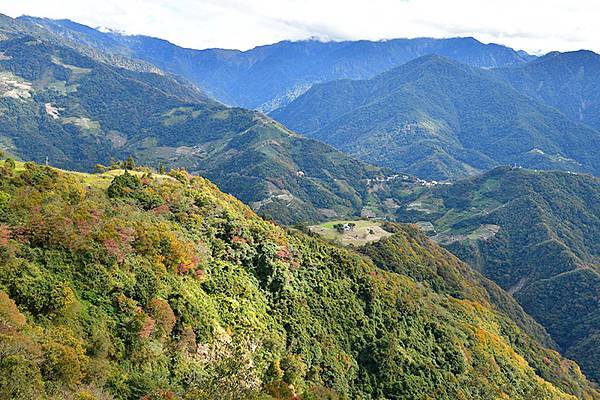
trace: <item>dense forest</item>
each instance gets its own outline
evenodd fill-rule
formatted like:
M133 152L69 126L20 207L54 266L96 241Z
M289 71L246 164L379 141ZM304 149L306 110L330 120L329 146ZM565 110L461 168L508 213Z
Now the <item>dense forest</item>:
M23 164L7 160L1 164L0 313L2 398L154 399L273 398L335 399L340 398L465 399L495 398L538 399L599 398L576 364L543 347L535 336L544 337L543 329L529 336L507 317L516 305L509 298L502 300L476 280L466 282L459 271L446 279L446 272L469 268L413 230L394 226L393 244L404 259L395 259L396 267L290 229L285 229L260 219L248 208L204 179L176 169L165 175L133 171L113 171L101 174L68 173L31 163ZM415 271L433 268L440 272L437 279L414 279ZM367 253L377 260L388 259L374 247Z
M497 168L483 175L432 188L420 188L405 196L395 216L398 220L407 222L432 223L428 234L511 293L538 322L542 323L566 355L577 360L589 376L597 382L600 378L598 335L600 331L600 248L598 242L600 235L600 181L596 177L560 172L530 171L516 168Z

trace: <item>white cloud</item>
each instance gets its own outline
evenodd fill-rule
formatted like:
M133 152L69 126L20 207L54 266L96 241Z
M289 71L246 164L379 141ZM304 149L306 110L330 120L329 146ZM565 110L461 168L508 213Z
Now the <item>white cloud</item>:
M183 46L195 48L220 47L245 49L286 39L294 40L317 36L323 39L376 39L429 36L433 37L474 36L485 42L495 42L536 53L554 50L566 51L586 48L600 52L600 23L600 3L596 0L496 0L367 0L146 0L1 0L0 11L14 17L23 14L53 18L67 18L92 26L104 26L137 34L144 34L164 38Z

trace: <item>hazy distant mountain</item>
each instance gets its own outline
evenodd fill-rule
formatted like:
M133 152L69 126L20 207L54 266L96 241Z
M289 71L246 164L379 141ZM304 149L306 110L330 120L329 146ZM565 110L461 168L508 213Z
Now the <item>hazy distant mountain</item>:
M355 79L366 79L426 54L438 54L473 66L490 68L520 64L535 58L527 53L496 44L484 44L472 38L432 39L428 38L410 39L398 39L374 42L370 41L323 42L312 40L293 42L286 41L245 51L217 49L197 50L181 48L164 40L143 36L127 36L112 32L101 31L67 20L54 20L29 17L21 17L20 21L43 26L67 38L85 43L100 50L121 54L146 61L168 71L189 79L213 97L227 104L269 111L286 104L309 88L314 83L346 78Z
M552 52L530 63L511 68L501 68L496 71L501 74L519 91L538 99L558 109L575 121L587 124L593 128L600 129L600 55L590 51L578 51L564 53Z
M112 158L123 159L132 154L140 162L150 166L182 167L210 178L222 189L250 204L261 213L289 223L301 220L316 220L340 214L358 214L369 198L367 180L383 174L381 169L359 162L322 143L301 137L260 113L237 108L228 108L206 97L192 87L184 85L169 76L121 68L60 44L56 38L47 38L42 34L34 36L24 34L15 21L5 17L0 26L0 33L5 37L0 42L0 147L20 159L44 162L47 158L51 165L76 170L91 170L96 163L110 163Z
M503 164L518 164L529 168L600 172L600 133L586 126L573 122L555 109L520 93L490 71L475 68L437 56L425 56L369 80L342 80L316 85L288 105L271 113L273 117L292 129L309 137L315 138L368 162L428 178L445 179L468 175Z
M531 171L504 167L495 169L483 175L459 181L453 184L419 189L408 195L403 191L397 191L395 197L399 204L397 218L404 222L418 222L432 237L493 280L514 296L529 314L544 326L568 357L575 359L590 378L600 383L600 241L600 178L561 172Z

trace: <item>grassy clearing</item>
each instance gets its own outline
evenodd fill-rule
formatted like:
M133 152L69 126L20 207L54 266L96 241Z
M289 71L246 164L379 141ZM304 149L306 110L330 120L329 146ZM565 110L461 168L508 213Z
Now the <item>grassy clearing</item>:
M365 220L336 220L327 222L322 224L309 227L311 231L316 233L329 240L334 241L343 245L348 245L361 246L371 242L377 241L385 237L391 236L391 233L384 230L381 226L381 222ZM337 231L333 226L339 224L347 224L354 223L355 227L351 230L343 232Z
M126 171L123 169L117 169L111 170L101 173L87 173L83 172L66 170L55 168L56 169L77 178L82 183L86 185L101 188L107 188L113 180L115 176L121 175ZM170 176L156 173L152 173L152 177L162 182L170 180L175 182L175 178ZM25 170L25 162L19 161L15 161L15 172L21 172ZM146 172L131 170L128 172L141 178Z
M122 175L125 171L122 169L116 169L101 173L86 173L74 171L65 171L79 178L81 183L91 186L103 188L107 188L113 180L115 176ZM171 180L176 180L170 176L153 173L152 176L160 181ZM129 171L129 173L142 177L144 174L144 172L138 171Z

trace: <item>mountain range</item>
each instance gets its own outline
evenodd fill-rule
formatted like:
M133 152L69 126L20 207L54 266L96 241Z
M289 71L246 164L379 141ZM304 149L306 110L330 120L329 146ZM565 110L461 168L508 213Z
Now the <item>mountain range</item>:
M246 51L219 49L198 50L182 48L167 41L151 37L102 31L67 20L56 20L21 16L20 21L36 26L41 26L64 38L76 40L101 51L145 61L167 71L189 79L212 97L229 105L257 109L267 112L286 104L316 83L346 78L361 79L369 78L421 56L429 54L436 54L478 67L499 67L520 64L535 58L527 53L496 44L484 44L472 38L433 39L429 38L376 41L365 41L322 42L315 40L293 42L287 41L259 47Z
M67 394L81 398L227 398L288 399L387 398L597 398L598 365L600 181L600 133L598 123L598 55L592 52L550 53L540 57L468 38L341 42L283 42L246 51L183 49L161 39L96 30L67 20L0 17L0 148L8 159L0 164L0 334L12 358L1 366L0 397L57 398ZM386 218L387 238L360 248L342 248L314 236L304 223L359 216ZM190 174L200 174L268 219L289 225L300 223L295 230L267 222L207 180ZM71 172L19 160L50 164Z
M35 32L23 32L14 20L4 19L6 39L0 42L0 103L2 110L0 121L0 141L4 150L20 159L44 162L67 169L91 171L96 164L105 164L134 155L138 162L149 166L182 167L210 178L224 190L251 204L262 214L286 223L321 219L339 214L358 214L370 199L366 180L385 175L386 171L360 162L322 143L299 136L264 115L254 111L228 107L208 98L194 87L168 75L131 68L111 64L89 52Z
M288 105L271 113L273 117L292 129L306 136L320 140L368 162L425 178L441 180L470 175L501 165L516 164L525 167L539 169L559 169L599 174L600 170L600 131L570 119L554 107L521 93L492 71L474 68L439 56L425 56L369 80L342 80L316 85ZM517 70L527 69L518 65Z
M600 129L600 55L591 51L583 50L563 53L557 52L549 53L532 62L513 68L500 68L495 71L506 78L505 79L519 91L558 109L574 121L580 122L596 129Z

